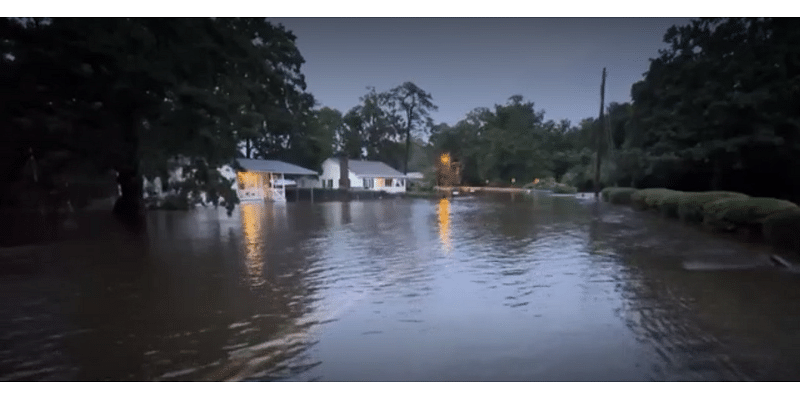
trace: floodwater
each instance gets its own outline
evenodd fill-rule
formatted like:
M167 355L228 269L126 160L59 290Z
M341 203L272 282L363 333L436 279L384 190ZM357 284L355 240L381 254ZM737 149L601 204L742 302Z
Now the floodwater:
M764 248L716 236L625 207L541 194L489 194L451 199L397 199L343 203L243 204L230 218L222 210L202 209L191 212L150 212L147 236L135 236L119 228L103 214L81 215L56 243L0 249L0 380L102 380L457 381L569 381L800 380L800 274L768 267Z

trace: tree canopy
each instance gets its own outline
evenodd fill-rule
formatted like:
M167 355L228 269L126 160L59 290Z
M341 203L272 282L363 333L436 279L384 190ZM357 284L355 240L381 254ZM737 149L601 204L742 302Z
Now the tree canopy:
M236 204L236 197L230 188L231 184L216 172L218 167L231 163L243 142L263 156L285 148L314 103L306 88L300 68L304 61L295 44L295 36L284 28L258 18L126 18L104 19L53 18L49 19L0 19L0 37L4 86L11 89L2 92L4 130L17 155L26 147L42 158L55 151L67 151L76 159L88 161L98 170L113 169L117 171L123 193L121 207L136 213L141 195L141 177L166 177L174 163L191 166L184 169L188 184L183 186L183 192L205 192L215 205L221 196L229 210Z
M800 33L791 20L768 18L701 18L669 29L664 36L666 47L652 61L642 80L631 87L631 102L607 105L602 128L594 117L573 125L568 121L552 121L520 95L511 96L506 103L474 110L454 125L435 124L430 114L437 109L431 94L408 81L382 93L370 88L348 112L317 106L300 69L304 62L291 31L258 18L217 18L22 19L0 18L0 78L5 89L0 94L4 143L0 160L3 193L7 193L33 154L44 171L44 185L57 186L59 173L98 174L116 170L123 193L119 208L137 211L142 178L166 177L175 166L183 166L186 181L172 189L190 197L205 192L209 201L232 209L237 200L229 182L217 172L220 166L232 164L235 157L278 158L317 170L324 159L337 154L382 161L401 170L429 168L442 152L459 162L465 184L525 182L550 177L586 190L591 186L598 147L602 158L601 184L697 190L733 190L755 195L800 199Z

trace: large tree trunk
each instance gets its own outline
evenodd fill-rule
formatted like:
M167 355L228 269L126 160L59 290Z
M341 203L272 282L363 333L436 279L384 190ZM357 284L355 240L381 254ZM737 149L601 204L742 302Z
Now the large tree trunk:
M126 146L125 150L126 154L125 158L127 162L123 162L117 169L118 174L117 181L121 190L121 197L117 199L113 209L114 214L123 222L135 228L139 228L144 227L143 183L139 168L138 152L139 148L139 143L138 130L140 121L132 111L127 117L127 126L125 126L124 139Z
M126 169L117 172L119 173L117 180L120 186L122 194L117 200L113 209L114 214L123 222L136 226L142 226L144 221L143 189L141 177L137 171L133 169Z

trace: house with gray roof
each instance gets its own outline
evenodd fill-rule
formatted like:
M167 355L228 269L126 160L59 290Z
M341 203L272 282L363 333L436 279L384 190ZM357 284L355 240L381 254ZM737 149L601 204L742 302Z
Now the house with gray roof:
M296 179L307 177L317 177L317 172L292 164L277 160L262 160L243 158L235 159L244 171L234 172L232 167L220 172L229 179L235 179L235 188L240 201L257 200L268 200L280 202L286 202L286 187L297 185Z
M347 173L350 189L355 190L384 191L390 193L402 193L406 191L406 183L407 179L406 175L384 163L379 161L347 160ZM340 158L329 158L323 162L322 167L323 172L320 178L320 187L325 188L338 189L341 173Z

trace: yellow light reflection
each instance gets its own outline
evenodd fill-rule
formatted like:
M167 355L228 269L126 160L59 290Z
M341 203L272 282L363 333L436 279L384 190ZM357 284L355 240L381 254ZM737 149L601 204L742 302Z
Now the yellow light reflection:
M262 280L262 270L264 265L263 250L264 243L262 224L264 216L262 204L245 203L241 203L240 206L242 226L243 226L245 249L245 264L251 279L255 282Z
M446 253L450 252L452 247L449 230L450 218L449 206L450 204L449 200L445 198L442 198L439 203L438 207L439 227L439 234L441 242Z

